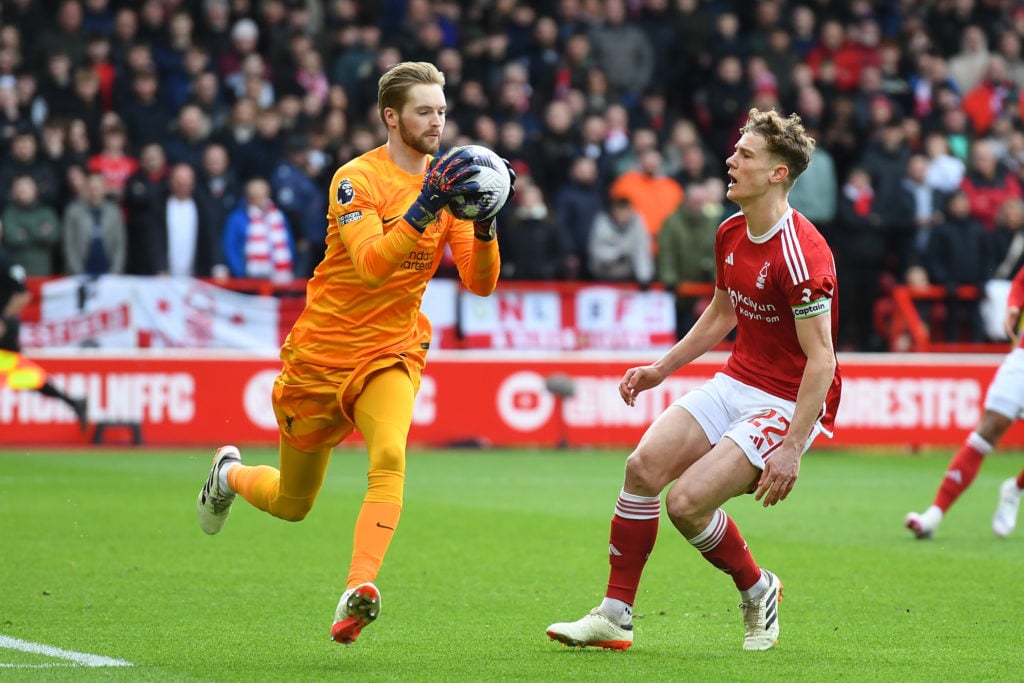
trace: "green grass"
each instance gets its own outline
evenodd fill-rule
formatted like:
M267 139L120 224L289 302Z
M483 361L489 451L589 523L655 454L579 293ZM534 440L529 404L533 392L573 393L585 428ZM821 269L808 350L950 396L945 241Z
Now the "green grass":
M805 458L800 480L789 500L767 511L746 496L727 505L759 562L775 571L785 583L780 647L761 654L741 651L742 625L732 581L706 563L663 519L658 545L648 564L636 607L636 645L627 653L567 649L548 641L543 630L550 622L577 618L600 600L607 576L607 530L622 474L624 453L507 451L413 452L410 457L404 517L378 581L384 599L382 617L349 649L332 643L327 635L348 564L351 532L365 483L365 457L360 450L339 450L313 513L301 524L282 523L239 502L222 534L206 538L196 526L193 500L208 468L209 452L0 453L0 635L130 661L132 668L28 667L62 660L0 648L0 681L233 681L401 680L406 681L872 681L1021 680L1020 568L1024 562L1024 532L1000 541L988 529L999 482L1021 467L1021 454L994 454L931 542L914 542L900 524L905 513L929 503L950 455L947 451L914 456L820 452ZM276 454L249 449L246 462L274 462Z

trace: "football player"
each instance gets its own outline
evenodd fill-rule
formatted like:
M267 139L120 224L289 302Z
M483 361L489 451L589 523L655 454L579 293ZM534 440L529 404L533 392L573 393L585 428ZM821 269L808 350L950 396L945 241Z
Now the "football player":
M354 530L352 556L345 585L330 633L335 641L350 645L380 613L381 596L375 582L402 511L408 430L431 338L431 324L420 309L425 287L438 268L446 247L450 247L464 287L482 297L494 292L501 267L493 219L481 222L459 221L443 209L452 197L477 190L471 158L455 151L432 161L440 146L446 118L445 76L430 63L405 62L392 67L379 78L378 111L388 131L387 142L339 167L330 182L326 255L308 283L306 306L280 350L283 367L274 385L272 400L280 431L279 467L243 465L238 448L228 445L219 449L197 503L200 526L208 535L220 532L236 494L277 518L301 521L311 509L324 479L333 448L357 429L365 440L368 456L368 484Z

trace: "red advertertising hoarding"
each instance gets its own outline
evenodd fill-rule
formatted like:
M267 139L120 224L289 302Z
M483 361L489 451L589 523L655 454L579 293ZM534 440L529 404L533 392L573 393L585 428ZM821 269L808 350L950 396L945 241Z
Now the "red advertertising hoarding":
M656 355L617 352L527 353L442 351L432 352L416 406L410 439L415 445L488 444L498 446L595 446L632 447L650 422L678 396L705 381L719 368L726 356L714 353L677 373L658 388L640 395L635 407L626 407L618 397L616 386L625 368L651 361ZM135 352L83 352L73 355L32 353L53 380L74 395L87 395L92 422L140 422L143 440L147 445L212 447L224 443L273 446L278 436L270 404L270 390L280 362L273 355L204 351L143 351ZM833 441L821 438L816 446L876 446L959 445L981 415L985 391L1002 356L994 355L842 355L844 390ZM81 434L69 408L34 391L1 390L0 395L0 446L67 446L90 443L92 432ZM563 374L572 382L573 395L563 400L549 392L545 382L553 374ZM1002 445L1024 446L1024 429L1018 424L1009 432ZM114 442L124 437L111 430L109 435Z

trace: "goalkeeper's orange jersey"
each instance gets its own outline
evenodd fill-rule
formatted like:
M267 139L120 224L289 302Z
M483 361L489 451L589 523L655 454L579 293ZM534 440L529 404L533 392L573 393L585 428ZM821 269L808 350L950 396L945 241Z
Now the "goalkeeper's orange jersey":
M409 174L396 165L383 145L343 165L334 174L329 189L328 226L325 256L308 283L305 308L285 341L282 358L294 358L325 367L351 367L377 355L427 349L431 335L430 323L420 309L424 289L440 264L446 244L450 245L463 284L471 291L484 297L495 289L500 267L497 240L486 242L474 238L472 222L457 220L444 210L422 235L402 218L420 191L424 174Z

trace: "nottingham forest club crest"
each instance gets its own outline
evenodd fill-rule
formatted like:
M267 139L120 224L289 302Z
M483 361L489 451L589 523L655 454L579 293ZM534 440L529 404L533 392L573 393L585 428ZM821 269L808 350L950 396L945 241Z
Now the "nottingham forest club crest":
M353 201L355 194L354 189L349 178L344 178L339 181L337 196L337 201L342 205L347 205Z

